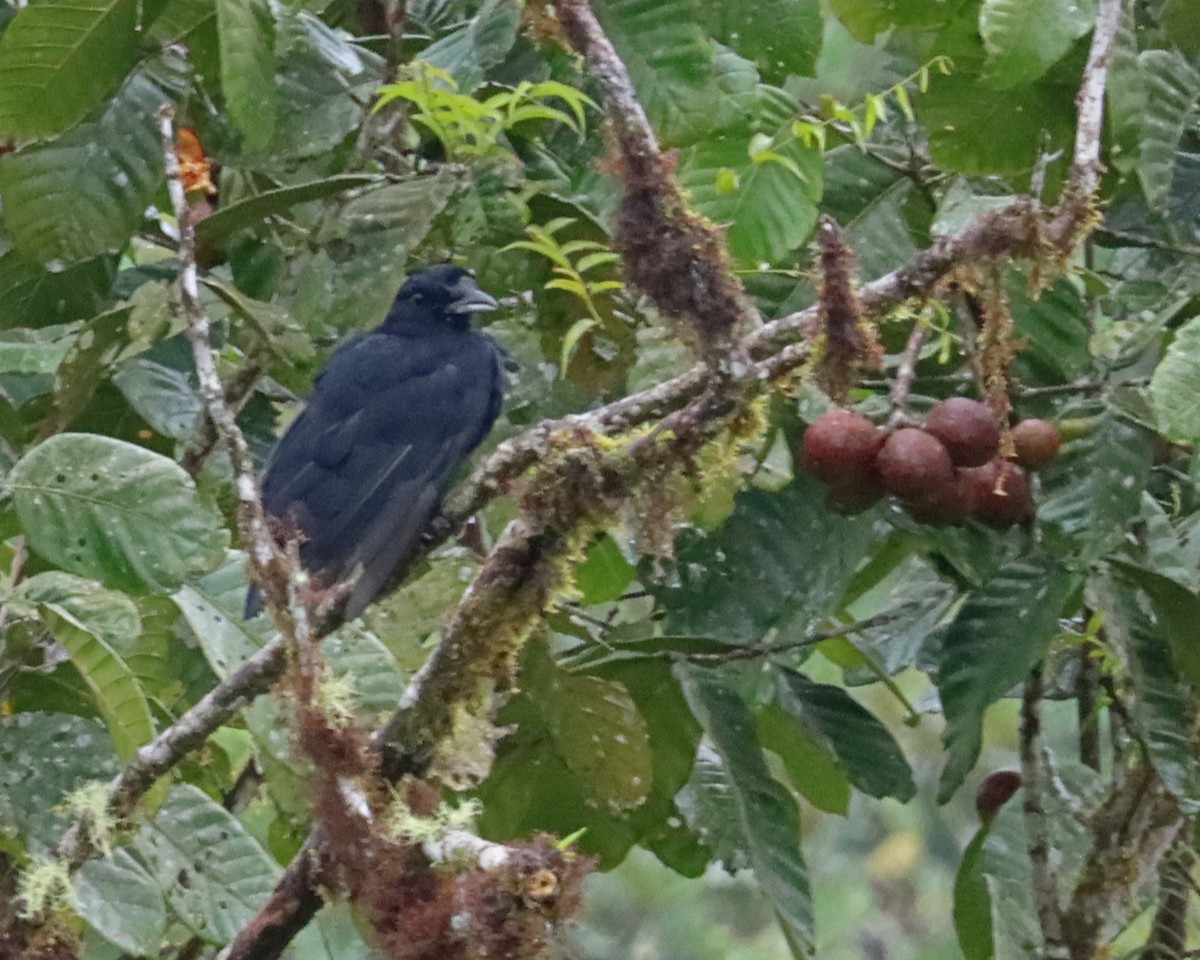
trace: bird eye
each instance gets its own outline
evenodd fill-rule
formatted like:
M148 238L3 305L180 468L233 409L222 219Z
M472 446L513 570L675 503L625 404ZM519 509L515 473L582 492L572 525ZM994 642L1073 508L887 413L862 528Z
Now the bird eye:
M425 298L424 294L418 292L413 294L412 297L413 302L418 303L422 303Z

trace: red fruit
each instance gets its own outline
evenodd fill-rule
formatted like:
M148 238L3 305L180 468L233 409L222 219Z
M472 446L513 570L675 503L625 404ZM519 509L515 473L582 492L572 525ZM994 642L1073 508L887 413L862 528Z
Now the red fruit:
M826 508L832 512L844 515L853 515L863 512L881 500L886 492L878 475L873 471L859 478L842 481L828 487L825 502Z
M902 428L890 434L875 459L875 467L889 491L905 499L917 499L946 487L954 479L954 469L946 449L936 438L922 430L913 428Z
M976 504L976 487L961 471L956 471L955 475L950 483L931 492L927 495L909 501L906 505L908 513L919 522L934 526L943 526L961 524L974 515Z
M1015 459L1018 464L1029 470L1037 470L1057 457L1062 441L1061 435L1054 425L1045 420L1033 418L1021 421L1015 425L1012 431L1012 437L1015 449Z
M849 410L837 409L823 415L810 425L804 436L802 458L798 458L798 466L811 472L831 487L840 487L844 485L863 485L874 473L873 462L884 440L882 432L866 418Z
M939 440L946 448L955 466L964 467L977 467L986 463L998 453L1000 440L1000 424L988 405L965 397L954 397L938 403L927 416L924 429Z
M978 790L976 800L976 809L983 822L990 822L1001 808L1016 792L1022 785L1021 775L1017 771L1001 770L989 774Z
M973 488L976 501L974 517L986 524L998 528L1006 528L1032 519L1034 510L1030 480L1026 471L1011 461L997 458L981 467L963 471Z

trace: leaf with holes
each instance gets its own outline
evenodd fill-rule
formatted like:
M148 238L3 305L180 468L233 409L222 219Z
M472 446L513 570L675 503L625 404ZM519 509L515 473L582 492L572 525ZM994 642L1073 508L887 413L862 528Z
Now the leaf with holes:
M222 559L228 538L219 513L199 501L192 479L173 461L135 445L100 435L60 434L29 450L14 466L7 479L24 532L33 551L66 570L94 578L116 588L168 592L209 570Z
M722 0L701 0L700 7L704 24L715 38L733 48L738 54L751 60L773 82L781 82L791 75L813 76L820 51L823 31L820 0L760 0L754 3L729 3Z
M74 875L73 882L79 916L107 941L132 956L158 956L161 952L168 919L163 893L144 867L123 847L103 859L88 862Z
M4 197L5 222L18 252L61 269L62 264L121 249L143 220L144 211L163 177L162 150L152 118L166 97L144 74L132 77L97 121L84 124L49 143L20 150L0 158L0 192Z
M939 655L937 683L946 720L944 739L948 755L939 789L938 802L945 802L956 791L974 765L980 750L984 710L1023 681L1059 628L1058 620L1073 580L1062 566L1048 557L1034 556L1010 560L984 585L970 592L953 623L947 628Z
M22 140L51 136L69 128L114 90L137 61L142 28L163 5L159 2L145 3L141 0L57 0L53 3L35 3L21 9L0 40L0 135Z
M155 879L174 915L197 936L214 945L226 945L255 915L269 897L280 871L276 864L230 813L193 785L176 785L151 821L140 831L133 845Z

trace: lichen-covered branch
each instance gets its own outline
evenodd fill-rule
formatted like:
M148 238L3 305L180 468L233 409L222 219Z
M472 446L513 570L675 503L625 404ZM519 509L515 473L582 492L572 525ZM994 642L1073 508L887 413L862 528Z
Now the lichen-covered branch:
M1072 960L1090 960L1099 955L1111 924L1125 915L1134 894L1158 868L1184 826L1184 818L1177 804L1150 764L1143 762L1115 788L1090 821L1093 848L1062 918L1063 939Z
M1057 872L1052 861L1052 848L1047 812L1043 803L1048 787L1048 774L1042 753L1041 706L1043 694L1043 665L1039 662L1026 681L1022 697L1020 735L1021 780L1024 790L1023 805L1036 909L1044 942L1044 955L1050 960L1065 960Z

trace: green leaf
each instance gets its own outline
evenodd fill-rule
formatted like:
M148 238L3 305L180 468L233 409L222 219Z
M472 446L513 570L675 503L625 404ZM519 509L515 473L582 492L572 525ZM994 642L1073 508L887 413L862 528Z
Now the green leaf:
M837 758L839 764L856 788L871 796L879 798L890 797L905 802L915 796L916 788L911 769L898 744L884 725L840 687L817 683L790 669L780 668L776 692L778 705L817 738L829 744Z
M218 513L198 500L192 479L173 461L134 445L107 437L82 434L59 434L33 448L18 461L7 478L21 523L33 550L68 571L95 578L118 588L167 592L212 568L222 558L228 537Z
M666 611L665 632L684 636L716 638L728 644L757 642L773 627L783 639L794 638L829 611L860 562L876 542L875 521L869 514L846 518L834 514L823 507L824 492L819 482L807 475L798 475L792 484L775 493L753 490L739 494L734 512L721 528L705 536L686 532L679 540L676 584L652 583L650 590Z
M1068 572L1055 561L1042 555L1010 560L983 586L971 591L954 621L946 631L939 656L937 683L946 720L945 742L948 756L939 787L938 802L946 802L962 783L978 758L985 709L1026 679L1030 669L1043 654L1049 641L1059 630L1058 619L1072 584Z
M118 848L107 858L86 862L72 878L79 916L106 940L128 954L151 957L160 955L168 920L167 911L162 891L145 869L125 848Z
M1064 444L1059 457L1042 472L1042 496L1037 508L1037 523L1051 552L1073 565L1081 568L1112 551L1122 542L1129 524L1141 512L1141 494L1150 475L1154 443L1152 433L1106 407L1091 406L1080 410L1094 413L1090 421L1091 431Z
M616 601L632 583L636 574L636 568L626 560L615 540L611 536L605 535L595 541L590 547L583 562L576 567L575 579L585 605L592 605Z
M127 362L118 369L112 378L113 383L130 404L154 430L173 439L185 440L193 436L203 412L203 401L193 387L187 374L179 370L140 357Z
M719 58L714 44L702 28L697 0L605 0L596 4L596 12L626 66L644 109L664 145L679 146L698 142L705 134L733 125L744 128L748 105L738 100L752 95L758 79L752 65L731 53Z
M156 814L139 833L134 844L163 893L173 914L193 933L209 944L225 945L256 915L270 894L280 871L274 862L230 813L194 786L181 784L174 787Z
M54 374L62 361L69 352L74 341L74 336L68 336L50 340L31 338L23 336L19 339L0 339L0 374L37 375L47 375Z
M512 0L486 0L477 13L464 26L433 43L421 53L420 59L450 73L462 91L469 92L484 82L487 69L501 62L512 48L517 39L521 16L519 6Z
M1089 31L1095 19L1095 2L1076 0L984 0L980 13L980 32L988 53L984 74L985 82L998 89L1006 89L1035 81L1069 51L1074 41Z
M578 780L590 801L612 811L635 808L644 802L652 786L653 774L646 724L628 692L616 682L570 672L557 666L544 648L538 645L526 657L522 674L522 687L536 692L531 698L560 757Z
M119 757L124 761L131 759L139 747L153 739L155 727L140 683L119 652L120 645L132 644L141 631L140 619L133 603L122 594L101 589L95 582L56 572L47 572L21 583L20 595L37 605L47 628L62 645L92 694Z
M197 243L203 245L220 245L238 231L257 225L272 216L285 213L296 205L332 196L352 189L383 184L386 179L376 174L340 174L310 182L273 189L223 207L212 216L200 223L196 229Z
M1200 395L1200 317L1189 319L1175 333L1174 338L1162 360L1155 369L1150 382L1149 393L1159 429L1169 439L1177 443L1190 444L1200 443L1200 409L1193 399Z
M0 300L0 328L19 326L39 327L93 316L104 307L115 273L115 257L100 257L59 269L62 265L55 262L53 271L12 251L0 257L0 288L6 292Z
M1181 138L1200 93L1200 75L1177 50L1148 50L1139 55L1138 62L1144 85L1146 101L1140 124L1140 147L1137 171L1148 203L1153 210L1164 210L1170 193Z
M141 0L58 0L52 3L35 3L21 9L0 40L0 136L24 140L43 138L66 130L112 93L137 61L140 32L161 4L142 4ZM153 132L153 123L145 124Z
M109 736L99 722L75 716L37 712L26 712L0 718L0 834L19 836L28 847L52 848L67 825L67 817L61 805L69 792L90 781L106 781L117 772L118 766Z
M775 159L751 159L746 140L718 139L704 142L686 152L680 172L681 183L690 194L695 209L724 227L731 252L744 265L778 261L806 240L815 224L822 187L822 161L819 151L806 148L796 139L774 147ZM720 189L721 172L732 170L736 185L730 190Z
M1073 132L1073 112L1063 90L1046 84L1038 84L1015 88L1000 96L970 75L956 73L947 77L939 77L917 104L918 119L928 133L930 150L934 160L943 170L977 176L1030 174L1043 148L1052 152L1069 146Z
M277 108L277 94L275 80L274 26L266 0L216 0L217 23L220 47L221 83L230 119L243 137L247 149L252 152L264 151L273 139Z
M984 845L990 831L989 826L984 826L974 836L964 852L955 880L953 898L953 919L958 942L966 960L992 960L994 953L994 941L991 894L983 871Z
M781 82L789 75L814 76L823 34L821 8L818 0L762 0L756 3L729 3L718 0L700 0L702 20L712 36L755 64L763 75L775 82Z
M121 249L143 220L145 208L163 180L162 151L153 118L166 96L141 72L131 78L97 121L83 124L49 143L27 148L0 158L0 191L4 196L4 218L17 251L61 271L66 263Z
M405 687L405 677L392 654L377 636L357 624L348 624L326 638L322 646L327 663L334 675L347 678L351 685L353 703L366 719L372 720L395 709L401 700Z
M963 5L965 0L878 0L831 0L831 8L836 17L859 43L868 44L873 43L877 34L895 27L905 30L923 30L938 26L950 20Z
M1113 608L1107 625L1122 636L1130 661L1130 671L1136 693L1133 703L1133 712L1137 731L1144 743L1151 762L1167 788L1175 797L1185 812L1194 813L1200 809L1200 774L1195 763L1191 740L1195 724L1196 698L1182 682L1174 666L1164 627L1155 617L1144 610L1136 590L1122 584L1111 598Z
M1160 631L1170 648L1172 665L1182 678L1188 682L1196 693L1200 694L1200 646L1195 641L1195 625L1200 622L1200 596L1157 572L1125 563L1115 563L1122 577L1143 590L1150 600L1152 613Z
M843 816L847 815L851 794L850 783L829 746L812 737L803 725L798 723L786 712L775 704L768 704L756 717L756 732L761 745L780 756L791 784L810 802L819 809Z
M812 956L815 950L811 894L808 876L800 845L800 828L795 801L768 770L754 732L754 722L744 702L711 670L682 665L675 668L686 698L713 747L701 749L691 786L691 820L693 829L702 829L705 841L731 870L749 866L774 908L784 934L795 957Z

